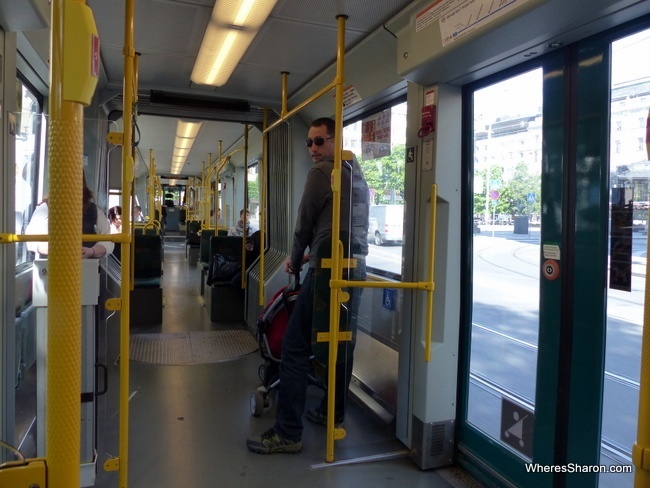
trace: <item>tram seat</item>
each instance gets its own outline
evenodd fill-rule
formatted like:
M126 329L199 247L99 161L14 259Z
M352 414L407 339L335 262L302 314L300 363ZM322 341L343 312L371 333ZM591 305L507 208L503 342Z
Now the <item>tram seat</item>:
M134 268L134 287L160 287L162 284L162 237L159 235L144 235L135 235Z
M162 310L163 306L162 283L163 272L162 268L163 254L163 244L161 235L136 234L134 248L134 288L131 292L130 325L158 325L162 323Z
M227 236L228 234L228 230L221 229L220 231L219 229L217 235L220 236Z
M186 226L186 257L190 266L195 267L197 263L200 245L200 237L199 232L201 229L201 221L187 221Z
M210 260L210 239L215 236L215 229L203 229L200 236L199 253L199 262L201 266L201 279L200 292L202 296L204 294L205 282Z
M230 279L216 282L209 286L206 295L206 306L211 322L241 322L244 317L244 293L239 289L233 286ZM210 240L210 255L218 254L235 259L240 262L242 257L242 237L236 236L213 236Z
M136 225L134 228L134 234L137 235L159 235L159 233L158 228L151 226L146 227L142 225Z

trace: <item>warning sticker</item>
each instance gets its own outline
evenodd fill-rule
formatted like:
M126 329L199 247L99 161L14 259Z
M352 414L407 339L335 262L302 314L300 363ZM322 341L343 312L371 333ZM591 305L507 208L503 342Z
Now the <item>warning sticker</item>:
M544 259L549 259L560 260L560 246L556 244L543 244L543 255Z

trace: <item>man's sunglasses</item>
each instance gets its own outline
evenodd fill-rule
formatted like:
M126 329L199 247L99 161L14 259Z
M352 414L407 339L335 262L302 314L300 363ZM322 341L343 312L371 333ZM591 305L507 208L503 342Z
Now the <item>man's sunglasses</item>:
M321 146L328 140L333 139L333 135L332 137L324 138L319 136L312 139L310 138L305 140L305 143L307 147L312 147L312 144L315 144L317 146Z

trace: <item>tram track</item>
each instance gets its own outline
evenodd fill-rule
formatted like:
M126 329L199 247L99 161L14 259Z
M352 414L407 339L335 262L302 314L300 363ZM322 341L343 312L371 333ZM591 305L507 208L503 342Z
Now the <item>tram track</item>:
M521 276L533 279L539 279L539 274L533 274L523 271L514 269L510 266L503 265L498 263L494 260L489 258L489 252L496 249L502 250L502 246L495 245L478 251L477 256L485 263ZM529 265L533 268L537 269L536 265L528 261L523 259L517 255L517 252L527 248L527 246L520 246L512 251L511 254L514 258L523 263ZM503 258L502 254L500 258Z
M509 342L516 345L536 352L538 350L538 346L531 342L523 340L513 336L513 335L502 332L492 327L486 325L473 322L473 326L478 328L486 332L497 336L508 341ZM637 390L639 390L640 385L639 381L627 375L612 372L605 370L605 379L609 380L630 388Z

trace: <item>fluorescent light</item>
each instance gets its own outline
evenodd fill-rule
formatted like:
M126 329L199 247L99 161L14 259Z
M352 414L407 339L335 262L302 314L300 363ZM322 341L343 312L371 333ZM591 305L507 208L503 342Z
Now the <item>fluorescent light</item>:
M196 137L202 125L202 122L189 122L178 120L172 160L171 170L173 174L180 174Z
M188 138L192 139L195 138L203 122L188 122L180 120L179 119L177 127L176 136L178 138Z
M239 0L223 1L217 0L192 72L191 79L195 83L220 86L225 84L278 0Z

